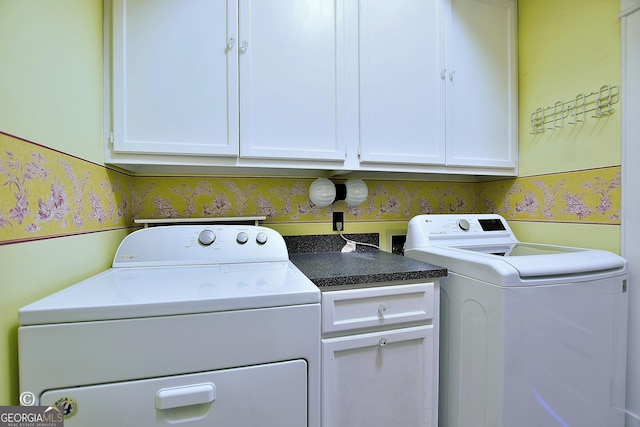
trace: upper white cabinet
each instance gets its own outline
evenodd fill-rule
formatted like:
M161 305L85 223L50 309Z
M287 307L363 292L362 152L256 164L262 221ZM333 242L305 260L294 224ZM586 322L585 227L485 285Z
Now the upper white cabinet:
M516 0L449 0L433 1L403 0L396 2L380 0L360 1L359 46L360 98L360 160L368 168L370 163L397 164L397 170L419 171L418 165L442 165L457 173L467 168L477 173L498 169L514 172L517 164L516 101Z
M345 139L343 135L346 121L344 87L344 25L343 1L325 0L240 0L240 157L345 160Z
M344 120L344 42L343 3L330 0L228 0L113 0L112 25L112 152L120 153L229 156L253 158L345 160Z
M446 81L446 96L447 136L446 163L450 166L472 166L486 168L515 168L517 163L517 111L516 0L448 0L450 6L447 11L446 59L443 76Z
M157 153L178 155L197 154L238 156L238 63L232 43L227 44L231 38L237 38L237 5L232 2L203 0L113 0L112 55L112 139L114 151L128 153Z
M444 56L441 45L444 41L444 15L441 1L405 0L361 0L359 14L360 130L360 162L426 164L445 164L445 134L444 81L439 78Z
M106 162L139 172L247 173L243 167L330 170L339 172L358 171L515 175L517 171L516 91L516 0L105 0L106 57Z

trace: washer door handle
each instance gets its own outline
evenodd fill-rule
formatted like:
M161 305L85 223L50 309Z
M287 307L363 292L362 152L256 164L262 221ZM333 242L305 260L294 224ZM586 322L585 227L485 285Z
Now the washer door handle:
M161 410L179 407L195 405L213 402L216 397L216 389L214 383L199 384L160 389L156 394L156 408Z

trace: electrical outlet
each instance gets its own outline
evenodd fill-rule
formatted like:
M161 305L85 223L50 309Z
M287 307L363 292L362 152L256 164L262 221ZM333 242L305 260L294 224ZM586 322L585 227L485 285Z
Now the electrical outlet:
M333 230L336 231L344 231L344 213L342 212L333 212Z
M406 235L392 235L391 239L391 243L392 253L400 255L403 255L405 242L406 242Z

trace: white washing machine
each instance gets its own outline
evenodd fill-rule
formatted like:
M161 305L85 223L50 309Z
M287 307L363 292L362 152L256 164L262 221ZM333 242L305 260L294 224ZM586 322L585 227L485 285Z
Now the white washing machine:
M497 215L419 215L410 220L404 255L448 268L449 276L441 279L439 423L440 427L624 427L624 417L628 294L626 261L622 258L607 251L553 246L519 242L504 219Z
M21 399L25 403L65 405L65 426L100 427L127 426L218 426L319 427L320 420L320 291L289 260L285 242L277 232L266 227L231 225L177 225L142 229L127 236L119 246L112 268L19 310L19 364Z

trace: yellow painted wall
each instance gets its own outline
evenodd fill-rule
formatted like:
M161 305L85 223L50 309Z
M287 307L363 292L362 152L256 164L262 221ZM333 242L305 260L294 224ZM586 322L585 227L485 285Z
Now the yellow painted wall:
M530 190L530 195L541 190L533 188L538 180L555 184L546 187L545 194L572 205L575 212L580 210L579 204L591 197L619 197L619 168L621 163L620 102L613 105L614 112L608 117L594 118L588 113L583 124L570 125L566 120L563 127L532 135L531 116L537 109L572 100L578 95L598 91L602 85L620 86L620 31L618 15L620 4L619 0L519 0L519 90L519 178L515 186L507 185L502 193L494 195L494 199L504 199L510 191ZM529 219L512 204L509 214L513 214L512 226L522 240L527 240L576 246L603 248L620 253L620 219L615 217L609 225L577 218L547 218L541 209ZM563 172L579 173L581 181L595 190L593 195L583 197L571 186L572 191L565 191L556 185L566 176ZM608 173L616 170L618 182ZM619 201L613 204L619 214ZM592 175L592 180L585 180L584 175ZM522 197L516 200L526 207ZM599 180L604 174L610 178ZM489 192L491 185L484 188Z
M0 130L97 163L102 163L102 125L103 121L102 78L102 0L0 0ZM0 405L17 404L17 348L16 343L17 309L27 303L104 269L109 263L118 241L126 234L125 229L100 233L0 246ZM8 209L16 205L16 184L0 186L0 208ZM15 170L21 165L10 166L4 156L2 183L7 181L6 169ZM0 228L0 236L7 236L15 224ZM0 140L2 153L9 148L7 140ZM31 200L30 208L38 210L37 197Z
M0 0L0 130L74 155L98 163L103 163L102 129L103 110L102 0Z
M552 106L558 101L572 101L577 95L598 91L602 85L619 86L621 77L620 68L620 32L618 15L620 4L618 0L519 0L519 89L519 176L527 176L621 165L620 103L614 105L614 113L607 117L597 119L591 117L594 113L588 113L584 124L570 125L567 120L562 128L532 135L530 123L531 114L538 108Z

